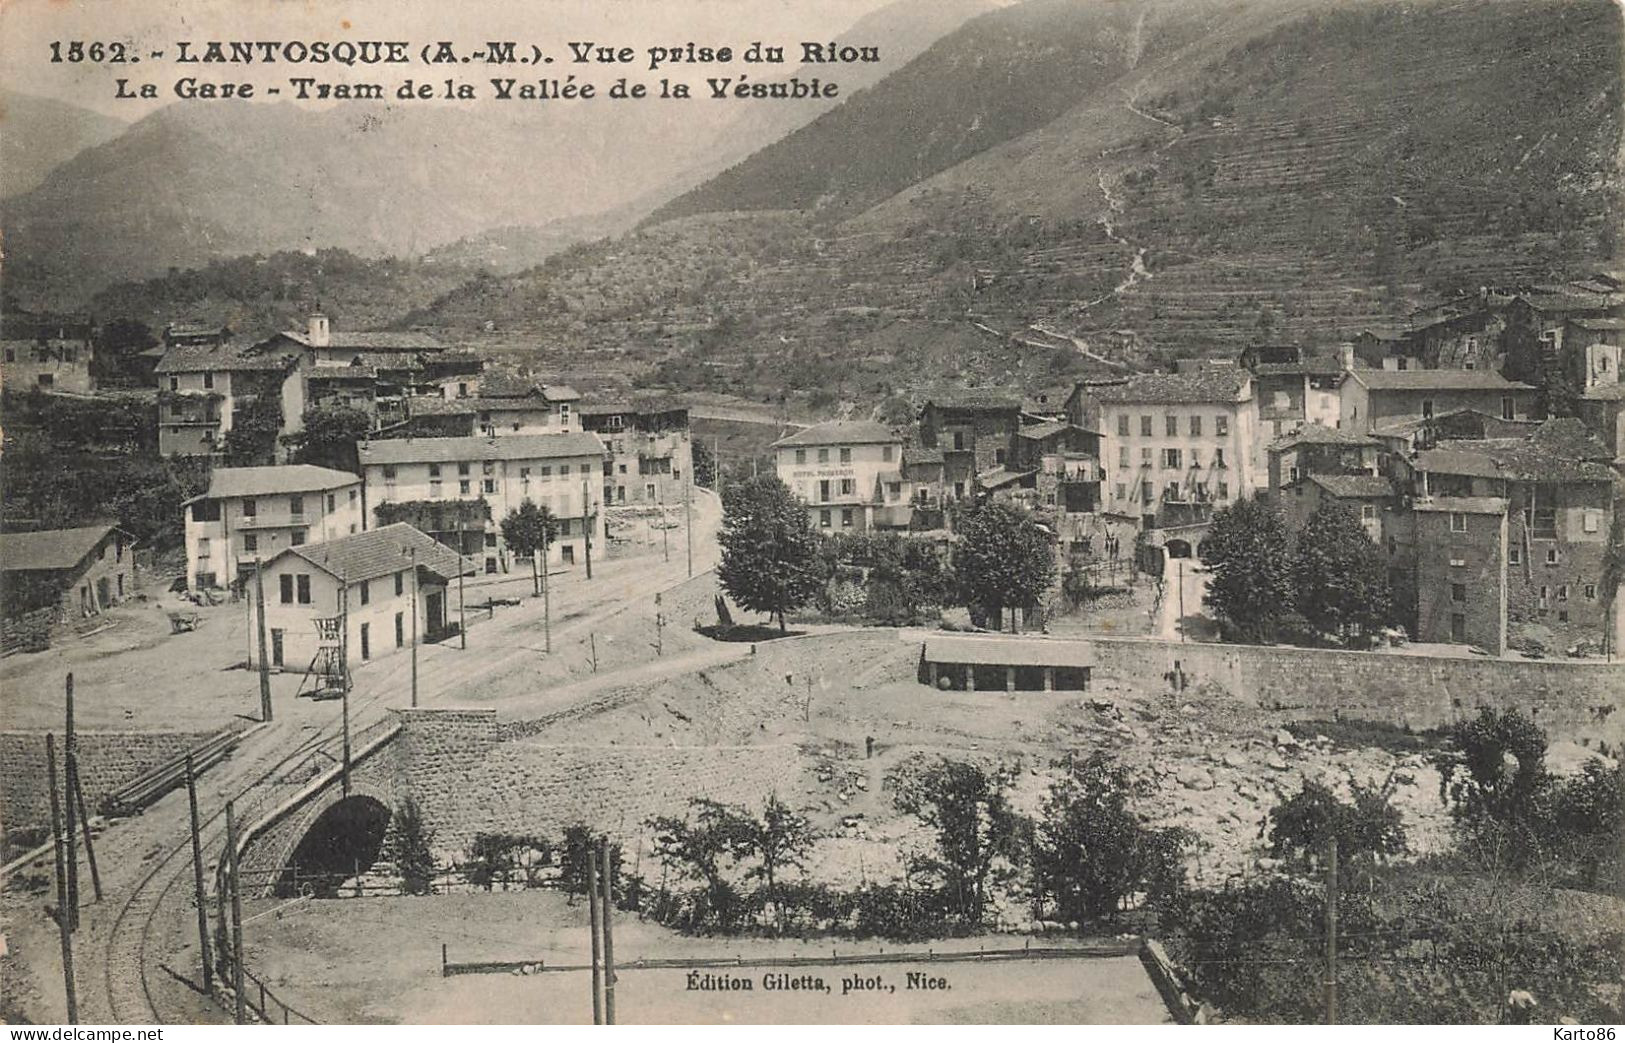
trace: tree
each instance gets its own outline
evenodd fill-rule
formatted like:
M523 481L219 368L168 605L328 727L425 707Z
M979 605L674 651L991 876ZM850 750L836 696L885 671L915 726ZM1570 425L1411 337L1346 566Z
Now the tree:
M433 832L429 830L414 799L409 797L397 808L394 821L395 829L393 860L404 890L408 895L427 895L432 893L435 868L432 852Z
M763 879L768 899L773 901L777 893L777 874L782 867L801 867L813 841L812 825L806 818L797 814L774 794L768 797L760 818L748 818L741 822L736 853L759 858L759 865L747 870L746 876Z
M662 816L650 820L648 824L655 832L654 855L668 868L698 879L704 884L705 909L697 919L719 928L730 929L737 925L742 911L737 893L724 875L724 863L732 864L749 845L752 831L750 816L741 809L704 798L690 798L688 818Z
M715 489L718 462L711 448L702 441L693 441L691 450L693 479L696 486L703 488Z
M1374 787L1356 783L1352 787L1352 801L1341 800L1327 785L1306 778L1300 791L1270 811L1269 839L1272 855L1306 864L1318 864L1332 835L1337 837L1340 857L1383 859L1406 850L1406 840L1401 813L1391 804L1392 786Z
M361 410L343 406L313 406L303 413L301 431L285 436L284 442L292 449L292 461L354 472L360 467L355 445L372 432L372 420L369 414Z
M1153 829L1144 825L1128 804L1134 785L1129 773L1105 754L1097 752L1072 767L1069 775L1053 784L1038 825L1034 861L1039 891L1053 897L1062 920L1075 921L1111 914L1125 896L1142 891L1155 898L1172 896L1184 878L1179 855L1187 834L1178 829Z
M1216 513L1203 546L1203 562L1211 568L1205 603L1249 639L1259 640L1272 632L1276 619L1294 608L1295 591L1291 534L1279 509L1257 499L1244 499Z
M901 810L914 814L936 833L936 854L916 859L916 867L941 876L948 904L966 925L980 926L984 920L993 868L997 858L1013 859L1019 854L1030 823L1012 808L1007 798L1012 776L1002 768L990 772L975 764L943 759L924 771L912 786L900 792L896 801Z
M533 590L538 597L541 592L540 573L545 568L548 548L557 537L559 525L548 507L540 506L527 498L500 523L503 537L508 546L518 555L531 557L533 567Z
M804 506L776 476L767 475L730 485L726 493L718 577L725 592L743 608L777 617L781 632L786 631L785 612L808 602L818 592L818 540Z
M1317 507L1297 537L1293 565L1297 611L1319 630L1345 636L1369 633L1386 622L1391 602L1384 555L1363 527L1357 514L1350 507L1328 498Z
M277 439L282 423L282 413L279 399L271 395L259 395L246 400L234 411L232 427L223 438L223 449L227 465L235 467L274 464Z
M998 611L1011 607L1011 632L1018 630L1015 609L1037 604L1052 582L1057 571L1053 535L1037 523L1030 511L1010 503L989 502L972 509L961 518L952 561L962 599L968 608Z

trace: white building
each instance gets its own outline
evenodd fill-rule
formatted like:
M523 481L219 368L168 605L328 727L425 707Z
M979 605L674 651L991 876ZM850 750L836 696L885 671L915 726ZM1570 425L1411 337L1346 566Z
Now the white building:
M901 490L902 441L885 425L867 421L829 421L800 431L774 442L777 475L807 505L813 525L823 531L862 531L875 527L875 510L886 506L885 491L895 484Z
M1210 503L1217 510L1253 493L1258 486L1256 412L1250 373L1238 367L1209 367L1178 374L1140 374L1122 384L1098 388L1106 476L1104 500L1111 513L1145 516L1157 515L1164 506Z
M559 434L397 439L364 443L358 447L367 513L374 526L396 519L396 511L408 511L422 530L449 546L461 541L462 553L477 558L485 573L508 572L514 564L500 534L500 522L527 499L549 510L559 522L559 537L550 550L549 561L568 563L584 562L590 545L604 548L603 481L604 444L596 435L580 431Z
M366 526L361 501L361 479L350 473L309 465L214 468L207 493L184 502L187 583L190 590L227 586L252 570L255 559L267 560L289 547L329 540L363 531Z
M279 415L278 437L301 430L307 391L298 367L299 357L291 351L261 351L235 341L218 344L174 344L168 347L155 368L159 389L159 451L162 456L218 454L238 415L248 409L265 409Z
M450 632L446 585L473 565L409 525L397 524L328 541L287 548L262 565L267 659L272 668L301 672L309 670L321 643L317 620L340 620L345 660L353 667L409 647L416 642L436 640ZM257 610L254 597L249 597L248 662L256 669L259 662Z

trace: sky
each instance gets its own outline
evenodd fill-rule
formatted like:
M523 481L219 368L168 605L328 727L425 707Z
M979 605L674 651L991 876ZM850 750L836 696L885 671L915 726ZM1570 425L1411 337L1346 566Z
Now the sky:
M320 0L6 0L0 10L0 86L67 102L130 121L176 99L169 88L177 77L192 75L216 82L300 75L335 81L397 80L434 71L420 64L387 68L334 65L245 69L234 65L179 65L170 60L133 66L51 63L51 41L126 41L142 56L159 47L172 57L177 40L407 40L419 44L443 39L476 47L487 40L530 41L563 54L567 40L607 42L639 48L713 43L740 46L758 39L787 45L803 40L827 40L889 0ZM161 96L158 102L116 99L115 82L120 76L157 82ZM731 70L696 66L693 77L746 71L737 62ZM555 63L546 72L570 71ZM634 67L647 75L647 62ZM787 73L795 58L779 69Z

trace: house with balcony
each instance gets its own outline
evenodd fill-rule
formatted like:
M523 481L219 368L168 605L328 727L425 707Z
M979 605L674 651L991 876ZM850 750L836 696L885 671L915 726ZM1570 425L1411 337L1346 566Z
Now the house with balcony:
M944 491L953 501L964 500L974 496L979 490L977 475L998 472L1015 462L1017 433L1022 426L1023 400L1018 396L994 389L967 389L934 395L922 405L919 424L920 441L924 446L940 450L944 457Z
M451 436L485 435L492 437L555 433L583 430L576 410L582 395L569 385L544 383L504 370L487 370L471 382L460 378L441 382L439 395L413 398L408 404L408 428L412 434Z
M164 456L207 456L221 453L225 438L240 415L261 411L273 417L279 447L281 437L300 430L306 403L305 384L299 369L299 354L288 350L272 350L233 339L224 342L176 343L166 348L154 371L159 384L158 401L159 453Z
M603 466L604 503L612 507L681 503L690 493L692 478L692 438L687 407L670 402L603 400L577 403L575 417L582 429L598 435L608 451Z
M367 527L361 499L362 479L351 473L301 464L213 469L208 492L185 502L186 577L189 590L236 588L252 573L256 560L267 561L287 548L330 540L362 531Z
M806 506L812 525L821 531L865 531L879 527L907 527L909 520L890 508L906 508L906 500L902 492L903 441L890 427L870 421L829 421L798 431L773 443L777 476ZM893 497L888 507L887 494Z
M1383 444L1376 437L1309 422L1267 444L1267 493L1272 496L1311 475L1376 475L1382 473Z
M365 442L357 446L370 528L403 520L475 561L486 574L510 572L519 560L502 539L500 522L527 500L548 509L559 522L558 538L549 549L549 562L572 564L586 561L594 545L602 551L605 540L603 464L607 452L601 439L591 432L574 431L563 433L477 437L404 438Z
M1340 402L1338 388L1343 373L1352 363L1352 345L1341 354L1307 349L1294 345L1270 345L1251 348L1242 354L1242 363L1253 376L1253 393L1257 404L1259 437L1266 444L1307 424L1335 427L1339 418Z

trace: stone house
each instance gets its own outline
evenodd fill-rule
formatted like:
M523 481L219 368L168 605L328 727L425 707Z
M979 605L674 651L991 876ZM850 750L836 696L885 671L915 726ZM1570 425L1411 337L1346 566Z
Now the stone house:
M577 403L575 417L581 428L598 435L608 451L603 467L604 502L610 506L680 504L690 493L693 470L692 438L687 407L669 403L603 402Z
M214 468L207 492L184 503L187 585L192 590L234 585L252 572L255 559L268 560L288 547L330 540L362 531L367 524L361 501L362 479L350 473L309 465Z
M919 427L920 441L924 446L941 450L944 455L944 487L956 501L972 497L978 489L978 474L1000 471L1017 453L1016 439L1022 424L1022 401L1020 397L995 390L972 389L936 395L925 402L921 409Z
M96 389L96 382L93 370L97 330L93 324L80 320L52 320L44 318L19 317L6 320L0 332L0 384L13 391L32 389L88 395Z
M1410 417L1426 418L1462 409L1472 409L1510 420L1539 416L1538 389L1528 384L1509 380L1490 370L1410 370L1398 371L1357 369L1349 371L1340 384L1340 428L1359 433L1370 433L1383 423Z
M168 347L154 369L159 383L158 405L159 451L162 456L216 455L222 451L223 441L238 418L249 410L266 410L276 414L278 447L281 437L300 430L306 402L305 387L299 368L299 357L295 352L261 350L239 341L220 343L178 343Z
M896 519L876 514L888 505L886 495L890 491L892 507L903 506L901 468L903 453L902 439L890 428L871 421L829 421L799 431L773 442L776 472L780 480L806 505L811 524L821 531L868 531L884 521L895 523Z
M103 524L74 528L0 534L0 577L3 581L5 615L10 616L50 608L61 622L93 618L136 592L132 536L112 524Z

